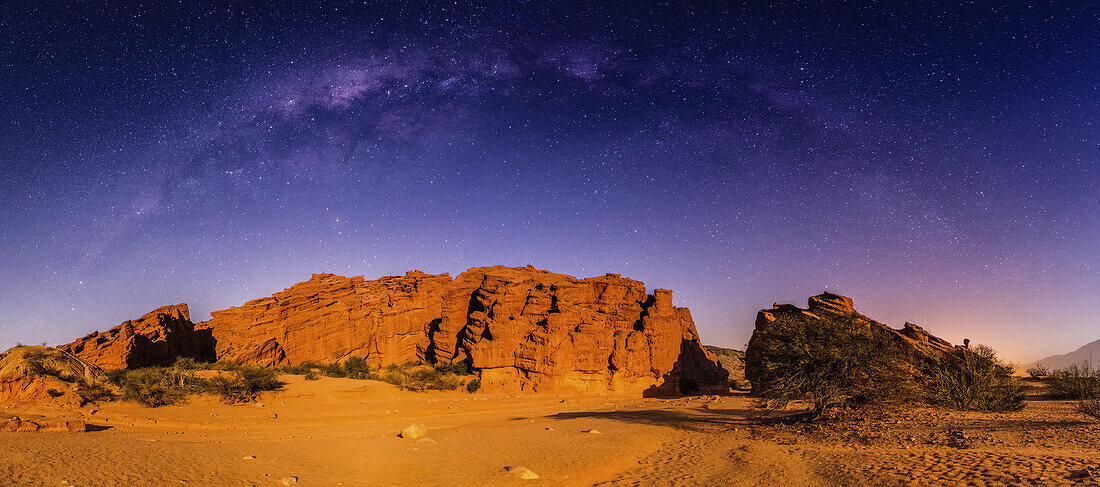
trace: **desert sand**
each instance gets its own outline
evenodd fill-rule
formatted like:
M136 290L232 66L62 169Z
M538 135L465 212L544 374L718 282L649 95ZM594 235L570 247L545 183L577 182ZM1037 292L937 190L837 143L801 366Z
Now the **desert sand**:
M382 382L329 378L312 381L288 374L284 390L264 394L254 405L224 405L211 396L196 396L180 406L148 408L129 402L108 402L76 409L26 404L0 405L0 421L16 416L26 420L84 419L91 425L89 433L0 433L0 477L5 485L236 485L277 486L286 484L367 486L426 485L1098 485L1089 468L1100 464L1100 425L1074 414L1071 402L1045 400L1035 395L1023 412L1003 414L968 413L919 408L854 415L856 419L818 424L773 424L756 414L750 398L740 395L669 398L627 398L536 394L516 395L451 392L408 392ZM409 424L424 424L428 435L416 440L397 436ZM522 468L536 473L539 479L520 479Z

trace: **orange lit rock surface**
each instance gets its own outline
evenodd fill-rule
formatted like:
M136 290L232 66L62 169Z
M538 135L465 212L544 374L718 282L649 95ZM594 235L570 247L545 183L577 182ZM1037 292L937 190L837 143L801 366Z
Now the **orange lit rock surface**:
M212 335L217 359L264 366L298 364L305 362L335 362L354 356L365 357L372 365L397 364L420 359L427 346L427 329L440 318L444 290L452 283L449 274L431 275L412 270L404 276L393 276L367 281L361 276L347 278L330 274L316 274L310 279L271 296L249 301L241 306L213 312L211 320L197 324L197 328Z
M357 355L377 366L415 360L467 363L480 376L485 390L574 391L640 393L727 391L727 374L713 355L703 349L688 309L673 307L671 291L657 290L648 295L643 283L613 275L583 279L536 269L499 266L469 269L452 281L448 274L431 275L416 271L370 281L321 273L280 293L212 314L212 319L195 326L211 336L218 359L258 365L277 365L339 361Z
M728 389L727 374L714 357L701 346L689 310L672 306L671 291L659 289L648 295L643 283L613 274L585 279L535 269L497 266L472 269L458 276L445 297L441 323L432 330L429 359L448 362L465 360L481 374L482 386L492 390L575 390L632 392L665 392Z
M178 304L158 308L137 319L127 321L103 333L94 332L59 348L83 360L107 370L162 365L169 365L181 356L204 360L213 359L207 337L201 333L196 333L186 304Z

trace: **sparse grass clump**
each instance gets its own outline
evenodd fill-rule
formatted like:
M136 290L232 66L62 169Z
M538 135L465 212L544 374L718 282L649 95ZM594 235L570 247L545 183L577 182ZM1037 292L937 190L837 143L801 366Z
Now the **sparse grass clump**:
M285 384L278 379L278 371L272 368L252 367L241 366L237 369L214 377L208 380L207 390L213 394L220 396L223 402L230 404L236 404L254 401L260 392L278 390Z
M372 368L364 357L350 357L342 363L321 364L311 363L282 367L278 370L284 373L305 376L307 381L319 376L365 380L377 380L396 385L402 389L419 391L428 390L455 390L467 384L467 377L471 374L468 365L464 363L442 364L431 365L420 362L409 362L399 365L393 364L378 368ZM480 387L479 381L474 390Z
M933 404L960 410L967 410L997 412L1018 411L1024 408L1025 387L1012 377L1013 369L999 359L992 348L984 345L979 345L973 349L960 348L944 359L934 371L932 389L930 399Z
M462 386L465 381L464 377L468 374L468 367L464 364L442 364L432 365L412 362L400 365L392 365L382 368L380 372L380 380L400 387L407 390L421 391L428 390L455 390Z

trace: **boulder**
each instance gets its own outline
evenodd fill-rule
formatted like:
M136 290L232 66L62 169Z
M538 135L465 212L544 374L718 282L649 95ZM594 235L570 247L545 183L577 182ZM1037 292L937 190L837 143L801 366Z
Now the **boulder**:
M425 437L427 434L427 428L422 424L410 424L401 431L400 436L406 439L416 440Z
M504 469L514 475L520 479L525 480L532 480L539 479L540 476L531 470L527 468L519 466L508 466Z
M186 304L178 304L158 308L136 319L126 321L104 333L94 332L59 348L106 370L164 365L169 365L179 358L186 357L202 360L210 360L214 357L207 333L196 332Z

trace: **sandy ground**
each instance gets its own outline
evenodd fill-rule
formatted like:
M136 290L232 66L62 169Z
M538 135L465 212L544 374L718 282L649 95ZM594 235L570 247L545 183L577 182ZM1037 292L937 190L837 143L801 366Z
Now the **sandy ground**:
M954 413L921 408L822 425L766 425L753 415L751 399L741 396L646 399L537 395L517 396L448 392L412 393L379 382L326 378L314 382L287 375L284 391L265 394L257 405L229 406L208 397L193 398L185 405L151 409L119 401L75 412L24 405L0 405L0 421L7 417L63 419L83 417L100 430L86 433L0 433L0 485L98 486L125 485L279 486L297 476L299 485L393 486L397 485L1100 485L1100 477L1090 477L1092 467L1100 467L1100 425L1072 412L1071 402L1034 400L1024 412L1007 414ZM429 429L427 439L409 440L396 434L411 423L422 423ZM527 467L542 478L523 481L504 467Z

